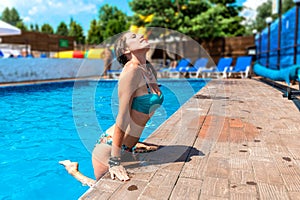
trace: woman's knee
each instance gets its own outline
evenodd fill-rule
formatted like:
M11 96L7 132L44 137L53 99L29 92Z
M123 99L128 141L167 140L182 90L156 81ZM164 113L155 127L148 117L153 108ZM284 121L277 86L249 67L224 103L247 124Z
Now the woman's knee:
M105 165L96 159L97 158L92 157L92 162L94 170L94 174L97 181L98 180L108 171L108 167L109 166Z

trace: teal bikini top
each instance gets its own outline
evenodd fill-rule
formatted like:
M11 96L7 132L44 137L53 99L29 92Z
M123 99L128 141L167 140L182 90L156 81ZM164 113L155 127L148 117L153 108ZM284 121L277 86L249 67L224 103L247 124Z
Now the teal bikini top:
M150 88L147 82L146 81L146 85L149 93L141 96L134 97L132 103L132 109L141 112L145 114L149 114L157 109L163 103L164 97L162 93L159 97L159 95L152 93L151 92Z

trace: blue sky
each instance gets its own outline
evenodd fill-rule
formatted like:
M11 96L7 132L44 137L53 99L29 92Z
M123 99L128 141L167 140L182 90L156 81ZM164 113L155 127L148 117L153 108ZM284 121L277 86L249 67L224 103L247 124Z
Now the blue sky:
M98 14L99 8L105 4L108 4L116 6L121 10L128 15L132 15L133 14L128 4L129 0L63 0L65 1L57 0L32 0L28 1L18 0L1 0L0 9L1 14L6 7L12 8L12 7L16 8L21 18L22 18L26 25L34 24L38 24L40 26L45 23L49 23L55 30L60 22L63 21L67 24L69 24L71 18L72 18L83 27L85 34L86 34L90 26L90 22L94 19L98 19ZM254 17L256 7L267 0L237 0L237 3L241 5L246 5L247 9L243 11L243 15Z

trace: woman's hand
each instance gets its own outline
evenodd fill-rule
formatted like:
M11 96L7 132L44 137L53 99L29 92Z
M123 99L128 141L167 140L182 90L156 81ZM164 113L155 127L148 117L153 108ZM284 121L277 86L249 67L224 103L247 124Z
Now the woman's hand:
M110 157L109 160L109 170L112 179L115 179L116 176L120 181L125 181L129 180L129 177L125 169L121 164L121 158L119 157Z
M123 181L125 181L129 180L129 177L125 169L122 165L117 165L119 166L113 166L109 168L109 171L112 179L115 179L116 176L119 180Z

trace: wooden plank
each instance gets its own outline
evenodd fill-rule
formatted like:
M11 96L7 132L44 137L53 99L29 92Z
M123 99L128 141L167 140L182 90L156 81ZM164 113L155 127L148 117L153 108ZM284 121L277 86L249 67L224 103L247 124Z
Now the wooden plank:
M209 195L201 194L199 200L229 200L229 196L228 198L220 197L213 196Z
M300 200L300 192L288 192L288 194L291 200Z
M192 179L188 178L179 178L171 195L170 199L173 200L179 200L183 199L194 200L198 200L201 190L201 186L203 181L201 180Z
M256 146L258 147L251 147L250 152L250 154L249 159L254 160L261 160L263 158L267 160L271 159L271 155L267 147L260 147Z
M152 178L149 183L149 186L158 186L162 185L165 187L173 187L177 180L183 165L183 163L173 163L159 169Z
M282 177L286 186L287 190L290 192L300 192L300 178L299 174L292 174L290 175L282 175Z
M260 182L272 184L283 184L283 180L282 179L279 171L274 162L266 162L256 161L252 161L252 163L255 175L255 179Z
M228 160L221 157L213 157L209 156L211 157L208 159L207 167L205 173L206 176L218 178L228 179L230 174L229 165Z
M109 180L107 177L106 179L102 179L98 181L95 187L91 188L84 193L79 199L82 200L93 200L104 199L108 199L114 192L116 190L122 185L122 182L117 181L113 180Z
M235 184L239 185L240 184L255 183L254 175L253 171L248 170L236 169L231 169L230 174L230 182L231 184Z
M291 153L293 158L296 160L300 160L300 148L290 148L288 149L290 153Z
M128 182L127 182L120 187L113 195L110 199L117 200L128 200L137 199L144 190L147 184L147 182L145 181L132 180Z
M215 197L229 198L229 183L228 179L218 178L210 177L206 177L203 182L201 192L201 196L202 194L205 195Z
M260 199L256 196L258 195L253 194L237 193L231 193L230 196L230 200L257 200Z
M138 199L141 200L168 200L173 188L174 187L166 187L162 185L158 186L148 186L144 191L139 197Z
M190 160L184 164L183 171L182 169L181 177L191 178L196 179L202 179L204 178L204 174L206 170L207 164L208 156L197 155L197 152L196 155L192 156Z
M240 158L232 157L234 158L230 158L229 162L231 170L232 169L248 170L250 170L252 168L251 161L250 163L248 159Z
M271 200L269 199L276 200L288 200L289 198L287 193L283 185L276 185L264 183L260 183L259 181L258 186L260 198L262 200Z
M248 194L250 196L256 196L257 192L256 186L256 182L255 184L254 182L250 184L250 182L246 182L249 184L231 184L230 187L230 197L233 193L236 194Z
M176 183L182 168L183 163L175 163L167 166L158 170L157 171L151 180L147 185L142 193L139 198L140 199L168 199L170 196L174 186Z
M230 150L229 143L223 142L219 142L215 144L211 150L210 156L213 157L222 157L224 159L226 158L229 162Z

